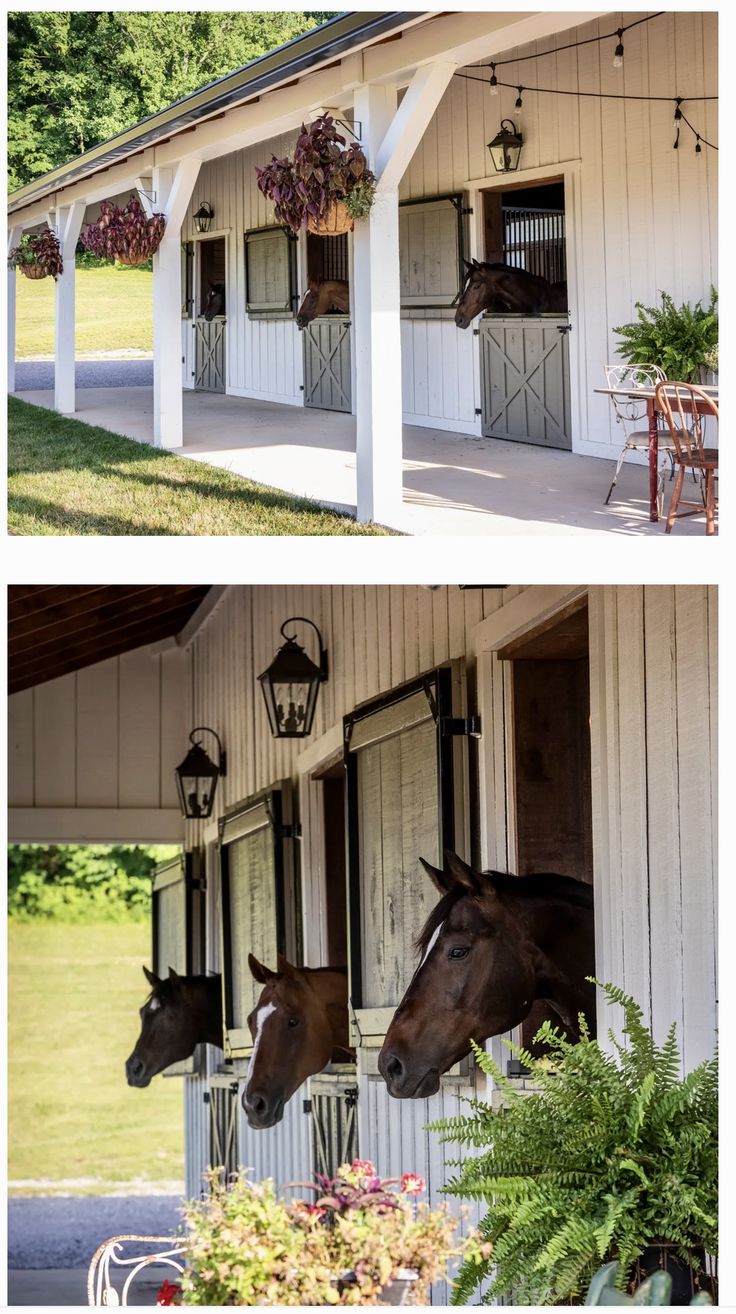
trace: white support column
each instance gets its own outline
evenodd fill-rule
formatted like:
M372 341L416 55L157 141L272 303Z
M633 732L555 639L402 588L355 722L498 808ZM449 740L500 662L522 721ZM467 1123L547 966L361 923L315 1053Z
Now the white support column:
M17 271L9 268L8 273L7 308L7 389L10 394L15 393L16 318L16 301ZM8 254L20 241L23 231L21 224L9 227L8 234Z
M153 260L154 376L154 441L157 446L176 448L183 446L182 353L181 314L181 266L180 237L182 225L200 167L200 159L185 159L173 168L154 168L153 175L154 210L166 214L167 220L164 236Z
M396 85L363 85L355 89L354 114L361 127L361 144L377 177L376 198L368 218L356 224L354 236L353 310L357 409L357 519L397 526L403 499L401 350L398 190L400 181L453 74L456 65L438 61L418 68L397 111Z
M60 246L63 263L63 273L56 279L55 300L55 409L62 414L74 414L75 408L75 251L85 214L86 204L80 201L57 209L55 227Z
M356 413L357 517L360 522L374 522L396 526L402 505L402 422L398 205L398 190L378 194L368 218L356 223L353 239ZM396 111L396 86L363 86L355 90L355 117L361 123L361 141L371 166Z

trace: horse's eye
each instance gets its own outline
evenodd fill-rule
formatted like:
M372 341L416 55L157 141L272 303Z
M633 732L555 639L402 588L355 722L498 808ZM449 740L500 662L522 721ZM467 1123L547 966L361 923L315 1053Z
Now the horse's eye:
M469 949L465 947L454 947L448 951L448 959L462 959L466 957L469 952Z
M297 1018L291 1017L288 1021L288 1027L291 1028L298 1026L299 1022Z

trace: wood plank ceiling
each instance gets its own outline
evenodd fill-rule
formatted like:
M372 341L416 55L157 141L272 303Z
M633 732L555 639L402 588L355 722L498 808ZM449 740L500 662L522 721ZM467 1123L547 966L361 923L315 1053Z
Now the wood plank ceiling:
M134 649L178 634L203 601L210 586L162 586L10 586L8 600L9 649L8 654L9 693L14 693Z

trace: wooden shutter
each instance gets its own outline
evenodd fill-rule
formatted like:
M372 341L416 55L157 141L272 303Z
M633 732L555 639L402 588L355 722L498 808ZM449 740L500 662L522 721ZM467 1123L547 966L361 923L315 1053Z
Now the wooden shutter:
M399 208L400 272L401 306L405 308L442 308L451 306L460 285L464 244L464 211L460 193L416 202L403 202Z
M299 957L297 903L294 852L295 835L291 812L291 790L287 781L277 787L273 787L245 801L221 820L220 831L222 887L222 953L225 1001L225 1053L227 1058L245 1058L251 1053L252 1042L247 1020L263 988L251 976L247 961L249 952L275 970L277 953L281 952L294 959Z
M185 319L192 319L193 312L194 290L193 274L194 264L194 244L191 240L181 244L181 295L182 299L181 312L181 317Z
M153 970L159 977L166 978L171 967L180 975L198 974L204 972L205 936L205 916L204 889L198 877L200 854L187 852L155 867L153 876L152 917L153 942L152 951ZM172 1065L163 1072L165 1076L191 1075L200 1071L200 1057L196 1050L192 1057Z
M351 997L356 1025L355 1041L373 1048L379 1043L416 967L414 941L437 897L419 862L420 856L441 866L443 848L465 849L465 744L454 734L466 723L453 719L453 706L464 705L464 673L460 663L437 670L356 711L345 722L347 766Z
M296 254L296 240L280 227L265 228L245 233L246 299L247 313L252 316L279 316L295 314L296 284L295 274Z

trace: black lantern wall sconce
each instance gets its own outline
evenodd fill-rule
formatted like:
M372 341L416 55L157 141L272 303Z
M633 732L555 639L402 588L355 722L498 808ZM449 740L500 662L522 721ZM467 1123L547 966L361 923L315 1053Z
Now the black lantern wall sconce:
M209 232L214 216L214 211L209 202L202 202L193 217L196 230L199 234Z
M497 172L508 173L517 170L524 138L511 120L503 119L500 126L500 130L487 147L489 151L495 168Z
M306 738L311 732L320 684L328 679L327 655L319 629L310 619L302 617L291 617L283 623L279 631L286 641L279 649L271 664L258 678L261 685L272 735L278 738ZM315 631L319 647L319 665L315 664L293 636L286 633L286 627L296 622L301 622L311 626Z
M189 738L192 745L183 761L175 770L176 783L183 816L188 819L205 819L211 816L218 779L226 775L226 756L217 732L208 727L196 727L190 734ZM211 734L216 742L218 751L218 763L213 762L200 742L195 741L195 736L202 733Z

